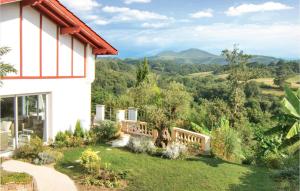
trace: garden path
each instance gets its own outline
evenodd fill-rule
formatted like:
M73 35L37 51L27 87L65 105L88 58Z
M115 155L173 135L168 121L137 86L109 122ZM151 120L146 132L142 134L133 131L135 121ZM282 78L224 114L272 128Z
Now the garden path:
M77 191L74 181L70 179L67 175L61 173L50 167L43 166L39 166L24 162L14 160L10 160L2 163L2 166L4 170L14 172L24 172L34 177L37 187L38 191Z

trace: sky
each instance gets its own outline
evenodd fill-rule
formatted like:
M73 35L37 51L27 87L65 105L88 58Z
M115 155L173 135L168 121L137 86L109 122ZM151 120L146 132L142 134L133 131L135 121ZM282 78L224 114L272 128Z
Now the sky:
M262 0L75 0L60 0L63 4L73 12L113 46L120 51L118 57L124 58L129 57L138 58L147 56L151 56L163 51L179 51L191 48L198 48L219 55L223 49L228 49L232 48L234 44L238 44L239 48L248 54L266 55L288 59L300 59L300 0L278 0L274 1Z

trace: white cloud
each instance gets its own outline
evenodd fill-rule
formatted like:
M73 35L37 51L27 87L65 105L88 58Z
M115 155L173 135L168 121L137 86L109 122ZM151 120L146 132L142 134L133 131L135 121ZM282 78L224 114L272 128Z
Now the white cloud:
M132 9L125 7L106 6L102 8L102 11L108 13L117 14L111 19L115 22L126 21L136 20L140 21L153 20L167 20L172 19L166 16L153 12L137 10L138 9Z
M151 23L145 22L147 23L143 23L141 26L144 28L157 29L166 27L170 24L168 23Z
M126 4L137 3L149 3L152 1L150 0L124 0L125 5Z
M299 57L300 53L300 32L300 24L275 24L267 25L263 24L241 25L236 24L214 23L216 24L191 26L181 26L174 28L166 28L159 30L141 30L137 29L133 30L112 30L106 31L105 35L111 39L112 43L123 45L126 49L128 44L131 44L127 51L138 50L146 51L160 49L160 50L175 49L180 45L180 49L194 48L192 47L203 49L218 54L225 48L231 48L233 44L237 43L247 54L260 54L286 58L287 57Z
M106 25L110 23L110 20L108 19L103 18L97 15L89 15L85 16L85 18L86 20L91 22L92 23L96 24L97 25Z
M93 9L101 6L101 4L100 4L95 0L61 0L62 4L66 5L69 8L75 11L89 11Z
M211 9L208 9L200 11L190 14L190 17L195 18L206 18L204 17L208 18L213 17L213 10Z
M226 15L231 16L236 16L241 15L247 13L260 12L271 11L275 11L284 10L293 9L293 7L277 2L274 2L271 1L260 4L242 4L236 7L230 7L225 13Z

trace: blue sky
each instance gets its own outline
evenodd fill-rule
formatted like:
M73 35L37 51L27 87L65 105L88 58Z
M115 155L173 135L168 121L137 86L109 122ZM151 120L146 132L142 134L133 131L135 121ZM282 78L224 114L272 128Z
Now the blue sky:
M169 50L179 51L190 48L197 48L218 54L225 48L230 48L235 44L239 44L239 47L249 54L259 54L291 59L300 58L300 21L299 0L278 0L274 1L254 0L75 0L60 0L63 4L76 14L99 34L119 50L119 57L137 57L150 56L162 51Z

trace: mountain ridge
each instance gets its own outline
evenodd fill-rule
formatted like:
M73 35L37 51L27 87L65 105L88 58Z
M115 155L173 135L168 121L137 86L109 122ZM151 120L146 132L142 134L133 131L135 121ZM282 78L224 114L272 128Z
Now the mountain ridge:
M200 49L195 48L192 48L181 51L164 51L157 54L148 58L151 60L166 60L173 61L178 64L226 64L226 60L223 56L217 55L211 53ZM279 58L271 57L272 56L256 55L252 55L252 57L249 62L257 62L263 64L268 64L272 62L276 62L280 60Z

